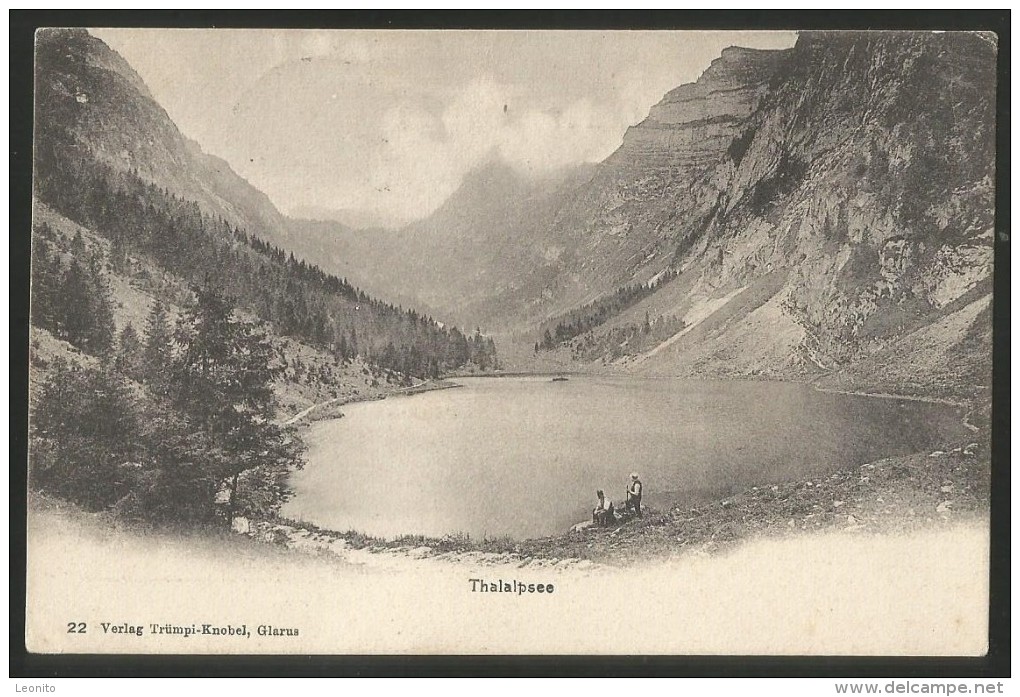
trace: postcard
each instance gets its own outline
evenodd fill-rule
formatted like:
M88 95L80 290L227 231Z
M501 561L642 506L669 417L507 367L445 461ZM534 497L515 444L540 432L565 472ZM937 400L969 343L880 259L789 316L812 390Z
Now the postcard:
M31 288L26 645L37 654L405 654L982 656L988 651L993 277L997 37L983 32L47 28L36 31Z

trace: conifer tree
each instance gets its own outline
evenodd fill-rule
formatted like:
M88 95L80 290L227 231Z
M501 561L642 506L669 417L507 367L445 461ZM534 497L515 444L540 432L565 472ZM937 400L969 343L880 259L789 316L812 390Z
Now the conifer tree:
M89 312L90 298L90 292L84 269L77 259L74 259L63 276L57 295L57 304L64 312L58 327L59 335L73 345L85 349L88 342L89 331L92 319Z
M154 393L165 396L169 394L171 364L173 359L172 336L166 307L158 298L153 304L146 322L146 334L142 357L142 372Z
M227 493L227 521L239 514L266 514L276 509L286 498L285 476L291 467L300 466L301 445L291 431L274 423L276 400L271 384L282 375L282 368L263 324L238 317L227 301L216 290L207 287L196 289L196 302L181 319L176 336L182 350L175 366L175 400L181 410L190 416L194 424L209 435L226 457L214 465Z
M109 507L132 491L138 456L143 451L138 438L139 425L136 401L123 379L108 367L86 368L58 363L51 376L43 386L33 414L32 427L38 448L33 447L32 480L35 487L78 503L91 510L101 510Z
M112 296L105 277L99 269L98 264L94 264L90 266L89 280L89 308L92 314L92 320L88 335L87 349L95 355L105 357L110 355L115 345L116 337L116 327L114 316Z
M46 329L52 332L56 332L60 311L58 294L62 276L58 255L50 253L50 245L37 236L32 242L31 281L31 322L35 325ZM47 235L43 230L36 235Z
M132 324L128 322L120 333L118 340L118 346L115 359L115 366L123 375L137 381L142 381L144 374L144 349L140 339Z

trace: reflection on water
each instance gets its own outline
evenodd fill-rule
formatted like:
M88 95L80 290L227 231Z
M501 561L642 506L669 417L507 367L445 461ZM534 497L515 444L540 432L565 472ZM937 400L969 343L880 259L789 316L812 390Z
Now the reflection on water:
M660 507L676 502L695 503L752 486L818 474L886 456L917 451L961 434L960 416L953 408L914 402L822 393L801 385L771 382L575 377L563 383L544 378L461 379L459 388L347 406L344 419L313 424L308 435L308 465L291 478L295 496L282 513L333 530L355 529L377 536L417 533L437 536L452 532L520 538L559 533L589 515L597 487L619 502L631 471L640 471L648 505Z

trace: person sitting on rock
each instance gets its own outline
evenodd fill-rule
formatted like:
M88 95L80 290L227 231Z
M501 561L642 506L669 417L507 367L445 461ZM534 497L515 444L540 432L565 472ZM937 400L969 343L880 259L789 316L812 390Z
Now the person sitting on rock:
M604 491L600 489L596 493L599 502L593 510L593 523L602 527L606 527L615 519L613 502L605 496Z
M641 506L642 491L643 487L637 472L631 473L631 481L627 487L626 498L626 508L633 511L637 517L642 517Z

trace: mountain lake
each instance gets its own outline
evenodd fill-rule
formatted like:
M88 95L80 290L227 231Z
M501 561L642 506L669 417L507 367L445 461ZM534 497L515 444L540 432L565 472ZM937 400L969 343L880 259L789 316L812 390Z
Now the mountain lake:
M588 519L599 487L620 507L631 471L639 472L645 491L643 505L662 510L674 504L695 505L757 486L824 475L834 470L890 456L919 452L968 435L957 407L907 400L826 393L801 384L757 381L706 381L663 378L572 376L567 381L536 377L457 378L455 388L347 405L344 418L314 423L306 434L308 464L290 477L294 495L281 514L336 531L356 530L375 536L467 534L477 538L510 536L518 539L564 533L575 523Z

